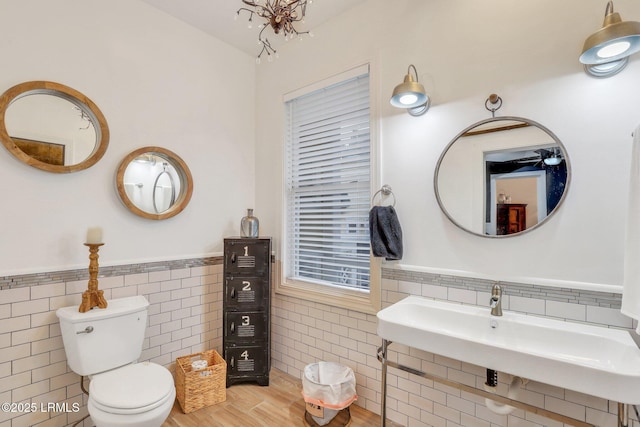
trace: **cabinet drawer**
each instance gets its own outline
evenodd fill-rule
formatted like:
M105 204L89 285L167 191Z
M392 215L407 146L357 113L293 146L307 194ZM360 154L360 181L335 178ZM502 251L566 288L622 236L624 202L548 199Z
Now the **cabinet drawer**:
M268 351L266 343L264 346L243 346L229 347L225 348L225 359L227 363L227 372L228 376L241 375L258 375L268 373Z
M268 281L262 278L256 277L230 277L225 279L225 303L227 308L236 309L255 307L259 306L264 307L268 305Z
M226 239L224 245L225 261L224 270L226 275L233 275L248 274L256 276L269 272L270 253L270 240L250 239Z
M258 312L225 312L225 340L247 340L252 342L257 339L268 339L268 313L263 311Z

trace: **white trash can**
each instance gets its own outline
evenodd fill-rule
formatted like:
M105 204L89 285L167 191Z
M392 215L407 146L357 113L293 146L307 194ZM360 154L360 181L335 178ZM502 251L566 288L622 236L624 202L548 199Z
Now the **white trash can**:
M357 398L355 376L351 368L332 362L320 362L307 365L304 369L302 381L303 389L302 393L306 404L306 411L312 415L312 419L320 426L326 426L337 415L339 411L350 406Z

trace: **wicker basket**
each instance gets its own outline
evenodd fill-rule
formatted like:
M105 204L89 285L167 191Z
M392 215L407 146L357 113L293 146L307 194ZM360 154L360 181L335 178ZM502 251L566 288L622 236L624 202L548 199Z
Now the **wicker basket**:
M226 371L227 365L225 360L214 350L211 350L177 358L176 363L176 386L177 398L185 414L226 400ZM194 371L192 368L192 362L198 360L207 360L207 368Z

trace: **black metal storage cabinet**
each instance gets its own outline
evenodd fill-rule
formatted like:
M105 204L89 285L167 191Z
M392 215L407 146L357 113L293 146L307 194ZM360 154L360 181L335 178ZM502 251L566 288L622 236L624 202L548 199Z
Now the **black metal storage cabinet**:
M227 387L239 382L254 381L263 386L269 385L270 359L270 323L271 239L267 237L261 238L238 238L224 238L224 301L223 305L224 327L223 339L224 357L227 363Z

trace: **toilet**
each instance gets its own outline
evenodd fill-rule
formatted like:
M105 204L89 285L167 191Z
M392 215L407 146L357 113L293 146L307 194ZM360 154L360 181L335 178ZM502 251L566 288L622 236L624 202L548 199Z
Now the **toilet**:
M97 427L160 427L168 416L173 406L176 395L173 377L165 367L151 362L136 362L141 355L147 320L148 302L143 295L119 299L109 300L107 308L101 309L96 307L84 313L78 312L78 306L60 308L56 312L60 322L62 337L68 365L76 373L90 378L88 402L88 412Z

